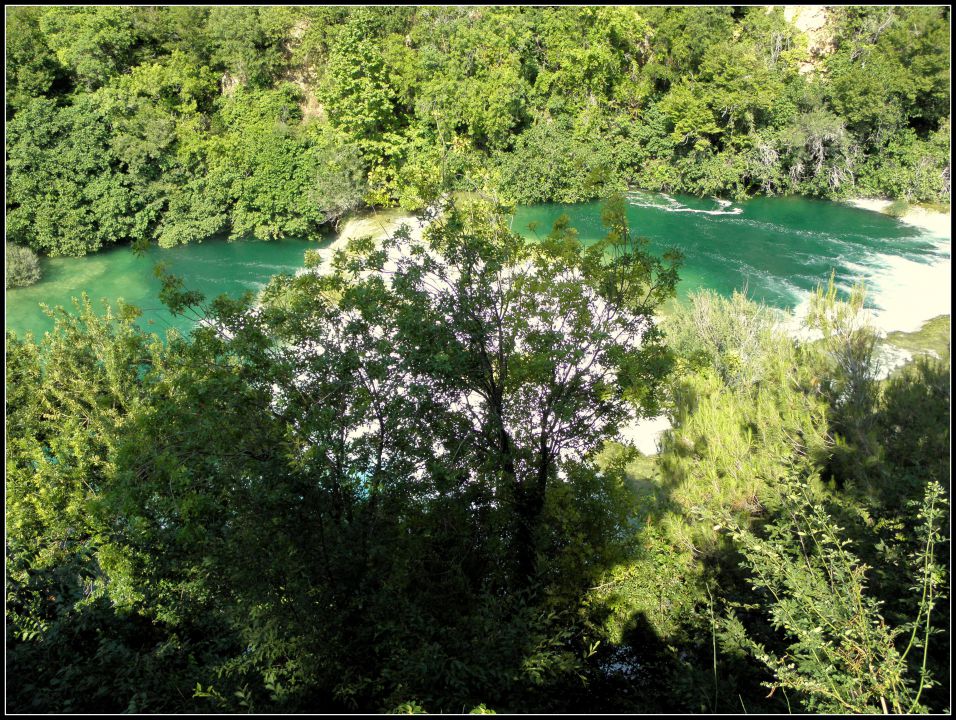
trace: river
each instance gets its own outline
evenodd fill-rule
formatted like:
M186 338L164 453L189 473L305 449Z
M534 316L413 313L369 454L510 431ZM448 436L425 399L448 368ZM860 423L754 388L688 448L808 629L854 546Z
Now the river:
M633 231L648 238L654 254L674 246L686 255L677 296L684 298L697 287L710 287L726 295L743 286L749 296L780 308L800 308L811 290L834 270L839 285L846 290L856 278L866 279L877 324L884 329L914 330L932 316L951 313L950 237L906 225L889 216L837 203L805 198L757 198L742 202L634 192L628 195L628 215ZM188 331L190 321L171 316L158 300L159 283L151 269L160 260L191 289L197 289L212 297L223 292L235 295L262 288L273 274L294 272L301 267L305 250L327 247L336 239L331 234L321 242L295 240L227 242L219 239L167 249L152 247L140 258L123 246L81 258L42 259L44 279L30 287L6 291L6 329L39 334L51 328L53 322L42 313L39 302L70 307L70 298L84 291L95 301L122 299L143 309L142 326L162 333L169 326ZM585 243L602 236L599 202L565 205L550 204L519 207L511 224L514 230L530 237L529 223L537 222L537 234L546 234L556 217L566 212Z
M691 291L704 286L729 296L735 289L745 289L747 296L779 308L802 310L811 291L834 271L838 288L847 292L856 280L865 280L875 323L883 330L915 330L932 317L951 313L950 236L910 226L886 215L838 203L801 197L757 198L738 203L722 200L633 192L628 195L628 218L633 233L649 238L650 252L660 254L670 246L681 250L685 257L677 299L685 299ZM513 220L513 230L528 234L528 224L537 223L537 233L546 233L559 214L567 213L584 242L602 237L599 202L570 205L546 204L519 208Z

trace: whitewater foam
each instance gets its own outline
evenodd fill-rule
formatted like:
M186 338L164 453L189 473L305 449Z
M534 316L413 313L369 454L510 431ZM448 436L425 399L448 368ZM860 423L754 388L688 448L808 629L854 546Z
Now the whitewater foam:
M870 323L882 336L893 331L914 332L934 317L951 314L951 261L949 257L935 263L917 262L900 256L880 255L873 259L874 267L868 267L858 263L846 263L849 269L856 271L856 277L864 281L867 292L867 316ZM819 333L805 329L804 323L809 307L811 293L803 292L785 326L788 333L802 340L819 339ZM851 288L851 283L843 282L837 286L848 293Z
M876 307L874 311L874 323L883 331L901 330L907 332L918 330L927 320L940 315L951 314L951 259L948 255L943 259L934 263L919 262L899 256L880 256L875 260L880 264L873 269L866 281Z
M628 203L635 207L641 207L657 209L666 212L680 212L711 215L737 215L743 213L743 208L738 207L728 210L732 205L732 201L717 198L713 198L720 208L716 210L706 210L687 207L672 197L666 194L652 195L633 191L627 194ZM665 205L653 201L658 198L664 199Z
M951 220L949 212L940 212L918 207L910 207L898 221L924 230L934 237L947 239L951 239ZM848 204L861 209L883 213L892 204L891 200L872 198L857 198L844 201Z

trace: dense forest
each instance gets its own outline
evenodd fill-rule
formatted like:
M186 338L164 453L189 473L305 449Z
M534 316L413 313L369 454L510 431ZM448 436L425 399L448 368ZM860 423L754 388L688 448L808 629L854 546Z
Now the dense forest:
M684 259L676 250L656 256L626 214L625 187L735 196L752 193L873 194L924 202L949 200L949 7L831 8L829 46L813 52L780 7L400 7L172 7L20 7L7 9L7 232L24 283L38 270L33 254L80 255L117 243L176 245L212 237L308 237L360 208L396 205L428 215L427 226L354 239L328 256L311 250L297 275L276 275L256 296L206 298L157 264L164 305L197 325L160 336L139 326L140 309L120 301L104 310L84 296L41 338L6 332L6 704L8 712L907 713L950 711L950 356L923 356L884 377L862 285L845 295L823 277L798 334L792 317L746 298L702 290L673 303ZM509 227L514 203L603 198L603 240L584 244L566 216L527 239ZM626 442L626 428L662 413L673 421L653 457Z
M419 210L441 189L493 189L504 200L521 202L590 200L626 188L740 197L750 194L877 195L912 201L949 201L949 7L838 7L827 10L827 41L813 47L779 7L15 7L7 9L7 239L49 255L81 255L118 242L186 243L214 236L309 237L357 207L395 205Z

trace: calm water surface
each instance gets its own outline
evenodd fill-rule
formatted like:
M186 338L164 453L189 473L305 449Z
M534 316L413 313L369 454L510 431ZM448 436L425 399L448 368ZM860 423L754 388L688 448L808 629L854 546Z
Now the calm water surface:
M804 198L759 198L740 203L709 199L632 192L628 197L628 215L633 231L650 239L651 252L660 253L673 246L686 256L678 292L679 299L701 286L729 295L734 289L745 288L749 296L781 308L795 308L834 269L838 283L847 289L856 278L867 279L871 304L880 314L880 324L886 328L915 329L924 320L950 311L950 241L881 214L835 203ZM189 330L190 321L172 317L158 300L159 282L151 272L156 261L165 261L170 271L184 279L187 288L203 291L208 299L224 292L235 296L262 288L273 274L295 272L302 264L305 250L328 246L332 237L321 243L291 240L269 242L212 240L168 249L152 248L142 257L135 256L129 248L118 248L81 258L44 259L42 282L30 287L6 291L6 328L39 334L51 328L53 322L42 313L38 303L71 307L71 298L85 291L97 304L102 297L112 302L120 298L143 309L140 325L163 334L167 327ZM568 213L583 242L603 237L599 202L570 205L547 204L517 208L512 228L525 236L544 235L561 213ZM538 223L535 233L528 229L529 223Z
M183 278L186 288L202 291L209 300L222 293L238 297L247 291L255 292L263 288L272 276L280 273L293 274L302 266L305 251L328 246L330 238L322 243L300 240L264 241L229 241L217 239L165 249L153 246L142 256L136 256L129 247L119 247L79 258L42 258L43 277L40 282L32 286L10 290L6 292L6 328L20 333L31 332L38 336L53 327L53 321L44 314L39 306L41 302L51 306L60 305L72 309L71 298L86 292L97 310L101 309L101 298L113 303L119 298L142 309L141 326L165 336L165 329L173 327L185 332L193 326L192 320L171 315L159 300L160 282L152 272L156 262L164 262L169 272Z

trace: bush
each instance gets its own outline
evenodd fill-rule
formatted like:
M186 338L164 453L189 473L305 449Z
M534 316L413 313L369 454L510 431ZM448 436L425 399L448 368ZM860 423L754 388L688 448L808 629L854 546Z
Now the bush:
M772 626L787 637L788 648L782 655L748 638L743 624L731 614L726 626L731 636L774 672L775 678L765 686L794 690L807 712L859 713L872 712L914 713L930 711L920 702L926 689L940 684L927 671L927 660L932 633L931 615L946 584L945 570L938 556L948 505L942 485L928 482L923 500L911 503L910 521L920 539L920 546L910 557L911 611L909 621L894 626L886 621L881 610L882 603L868 587L867 566L858 559L849 540L805 481L789 480L783 483L784 509L763 537L737 525L729 515L722 518L744 554L744 565L752 571L753 589L770 592Z
M777 326L781 318L771 309L748 299L743 293L735 291L729 300L714 291L705 289L692 293L688 304L680 307L667 319L665 327L672 347L679 355L695 366L711 365L724 383L736 389L758 382L765 372L766 361L774 355L774 350L784 341Z
M30 285L38 281L41 275L39 259L33 251L27 247L6 243L6 265L5 288L18 287Z

